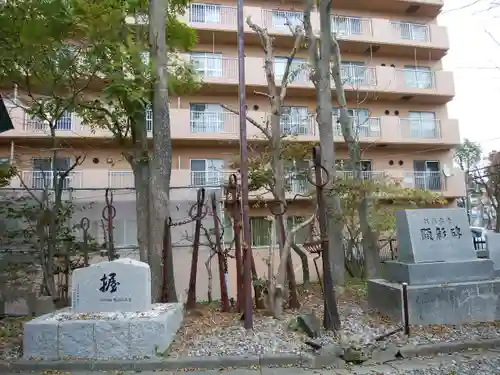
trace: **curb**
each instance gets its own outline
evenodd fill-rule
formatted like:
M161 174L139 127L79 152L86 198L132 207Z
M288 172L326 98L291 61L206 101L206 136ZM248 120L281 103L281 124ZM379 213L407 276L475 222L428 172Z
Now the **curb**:
M58 360L54 361L42 360L29 360L21 359L11 362L0 362L0 373L54 370L63 371L132 371L177 370L194 369L209 370L231 368L241 368L257 366L261 367L286 366L291 366L307 368L314 367L316 356L305 353L299 354L278 353L274 354L266 354L259 356L236 356L202 357L157 358L134 360ZM457 352L469 349L491 349L500 346L500 338L478 341L462 341L447 343L446 342L414 346L410 345L401 347L400 352L403 358L409 358L417 356L427 356Z
M490 349L500 346L500 337L499 339L475 340L470 340L450 342L442 342L433 344L417 345L415 346L409 345L401 347L400 354L405 358L417 356L426 356L438 354L446 354L471 349Z
M290 354L286 353L278 354L266 354L259 356L182 357L178 358L158 358L135 360L57 360L53 361L45 360L29 360L21 359L8 363L0 364L0 373L15 372L44 371L48 370L63 371L142 371L165 370L175 370L196 369L209 370L229 368L241 368L257 366L269 367L272 366L285 366L308 367L312 361L311 356L304 354Z

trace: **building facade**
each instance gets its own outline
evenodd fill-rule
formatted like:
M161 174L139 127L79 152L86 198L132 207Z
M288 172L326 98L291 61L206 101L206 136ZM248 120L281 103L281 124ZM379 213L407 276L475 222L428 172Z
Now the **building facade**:
M333 29L340 42L343 61L342 71L350 110L363 152L363 176L370 179L386 176L406 187L424 188L441 193L451 204L465 193L463 172L453 168L453 148L460 142L458 120L448 118L446 103L453 99L455 92L452 72L443 70L441 60L449 48L447 29L437 24L436 18L443 5L443 0L336 0L332 13ZM194 200L196 187L206 186L214 188L221 186L231 172L231 164L239 155L239 134L238 117L219 104L238 109L238 81L236 4L228 0L208 0L204 3L192 3L181 18L198 32L198 45L187 57L193 61L204 82L200 90L189 96L169 98L173 145L172 200L182 202ZM61 169L70 164L76 155L86 154L85 162L72 172L65 184L73 189L67 194L81 202L97 201L102 205L105 187L114 189L115 200L128 207L125 212L117 214L115 240L118 246L135 245L134 183L131 168L106 130L90 130L75 114L68 113L57 122L57 135L69 148L59 153ZM34 188L43 185L51 163L48 129L41 123L28 117L18 108L11 108L10 113L16 129L0 134L0 161L15 161L27 186ZM302 2L245 1L244 14L275 37L274 67L278 81L293 44L293 38L286 23L302 22ZM282 123L283 130L293 133L295 142L319 141L318 130L314 118L316 94L305 70L297 73L289 87ZM264 54L257 35L245 25L245 60L248 115L257 121L265 119L270 109L267 98L254 94L267 88L263 62ZM263 246L268 244L268 209L255 207L251 209L253 246ZM335 142L340 170L347 157L347 150L333 111ZM294 221L312 207L304 200L294 200L288 210L289 220ZM292 193L301 193L305 188L304 178L290 173L287 181ZM307 50L300 50L292 66L298 69L307 62ZM100 214L97 210L91 222L93 234L100 237ZM248 142L256 142L260 131L248 123ZM319 31L319 13L312 13L313 30ZM150 111L146 115L148 130L152 129L152 117ZM19 179L13 179L11 188L22 188ZM340 174L350 175L344 167Z

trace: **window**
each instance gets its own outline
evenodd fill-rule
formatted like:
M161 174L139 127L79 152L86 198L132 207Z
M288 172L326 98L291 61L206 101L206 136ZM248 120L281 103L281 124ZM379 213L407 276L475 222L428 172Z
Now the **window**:
M282 114L280 118L281 128L282 134L287 135L308 135L309 131L309 121L310 117L307 107L282 107Z
M426 189L434 191L440 191L442 186L441 181L441 170L439 161L415 160L414 163L414 187L421 189Z
M367 74L368 74L368 70L364 62L350 61L344 61L341 66L341 77L342 81L346 84L355 85L364 85L369 84L369 80Z
M309 166L309 162L304 160L295 160L291 161L289 160L284 162L285 178L285 187L286 191L291 192L295 194L302 194L307 193L309 186L307 179L307 175Z
M369 113L368 109L358 108L356 109L348 109L349 116L353 119L353 131L355 136L362 136L367 137L371 134L370 126L370 122ZM335 135L340 136L342 135L342 131L340 121L339 119L340 115L340 108L334 108L333 112L335 123L334 125Z
M140 53L140 55L141 59L145 65L149 65L150 61L150 55L148 51L144 51Z
M11 166L10 165L10 158L8 157L0 157L0 168L5 167Z
M216 53L192 53L190 58L197 72L200 76L208 78L213 77L222 77L222 54Z
M48 187L53 189L53 172L65 172L70 168L71 164L71 159L63 157L61 158L56 158L54 164L51 158L36 158L32 159L31 185L33 189L44 189ZM63 188L68 189L70 186L70 176L63 181Z
M332 33L336 33L338 36L361 35L362 33L362 19L359 17L349 17L337 15L332 17Z
M349 178L353 177L352 169L350 161L347 159L336 159L335 163L337 171L343 172L344 176ZM361 172L361 176L364 180L368 180L372 179L373 175L372 166L372 160L361 160L360 162Z
M216 24L221 24L221 6L213 4L204 4L194 3L189 6L189 22L195 23Z
M393 28L398 32L402 39L408 40L419 41L425 42L429 40L429 29L428 25L405 22L400 22L394 21L396 22L392 22Z
M252 242L251 247L267 247L271 244L272 228L272 224L273 222L269 220L265 217L250 217L251 238Z
M408 129L410 137L415 138L438 138L440 135L440 131L439 124L437 120L434 112L420 112L410 111L409 114L409 129Z
M284 28L288 29L290 26L294 28L303 24L303 13L299 12L274 10L272 12L272 28Z
M191 132L196 133L216 133L224 131L224 112L220 104L190 104L190 120Z
M301 82L306 80L305 70L306 60L302 59L295 58L292 62L290 68L289 78L289 82ZM274 64L274 72L277 79L280 80L283 78L288 59L285 57L275 57Z
M191 182L192 186L220 186L223 182L223 176L224 160L220 159L191 159L190 162L191 178Z
M72 130L72 112L70 111L64 111L56 121L55 124L55 129L58 130Z
M405 84L407 88L412 88L429 89L434 87L433 73L430 67L412 66L405 66L404 69Z

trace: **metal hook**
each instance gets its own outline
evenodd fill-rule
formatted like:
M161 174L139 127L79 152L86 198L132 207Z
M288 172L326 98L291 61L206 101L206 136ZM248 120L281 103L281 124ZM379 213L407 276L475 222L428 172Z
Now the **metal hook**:
M237 183L238 179L236 174L234 173L229 176L229 185L237 185Z
M316 187L322 188L326 186L329 182L330 178L329 174L326 168L320 164L321 165L313 165L309 167L306 176L307 179L310 184ZM315 177L313 181L312 172L314 171L315 175L318 167L320 170L319 176L322 180L322 172L324 172L326 176L325 182L321 181L320 182L316 181Z
M111 219L114 219L116 215L116 208L112 205L108 205L104 207L102 212L102 216L105 221L109 222L110 219L108 211L109 210L111 214Z

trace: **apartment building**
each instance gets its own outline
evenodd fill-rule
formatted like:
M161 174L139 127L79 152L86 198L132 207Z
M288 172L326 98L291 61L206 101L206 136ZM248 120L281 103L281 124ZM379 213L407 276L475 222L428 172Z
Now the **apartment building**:
M458 120L448 118L446 103L453 99L455 92L452 72L443 70L441 60L449 48L447 29L437 24L436 20L445 0L339 0L334 2L332 31L337 33L343 56L342 72L350 109L363 151L363 178L388 177L406 187L424 188L441 193L451 204L465 193L463 171L453 168L452 149L460 142ZM222 108L220 104L238 108L238 84L236 3L228 0L204 0L204 3L192 3L182 19L198 32L199 43L189 57L195 64L204 82L202 88L192 96L170 98L173 147L172 195L174 200L193 199L196 186L218 187L227 179L231 164L239 155L239 134L238 117ZM60 160L53 161L64 167L77 155L85 152L88 156L65 183L73 189L72 197L81 201L104 199L102 189L108 187L115 189L115 202L133 202L133 176L129 165L111 139L111 134L102 130L91 131L73 113L68 113L57 123L57 134L72 150L60 152ZM16 128L0 135L0 156L2 161L21 160L23 180L33 188L44 182L43 167L51 165L47 129L15 108L10 112ZM276 40L274 68L278 80L283 73L284 64L294 42L286 22L302 22L302 2L293 0L287 2L250 0L245 2L244 15L252 17L253 22L267 28ZM295 142L318 141L318 130L314 118L314 90L306 72L299 72L289 87L285 112L282 118L282 131L295 134ZM267 99L254 93L266 90L266 80L263 68L263 52L255 33L245 26L245 60L248 115L257 120L265 119L269 110ZM117 233L115 237L118 245L134 244L135 238L135 211L130 207L116 216ZM260 207L251 209L253 246L268 244L268 209ZM299 160L288 167L287 184L292 193L299 193L306 189L305 178L292 172L305 162ZM344 161L348 156L338 123L334 129L340 174L348 176ZM287 213L291 221L299 220L312 206L306 199L298 199L291 203ZM248 142L256 142L260 132L248 123ZM305 50L298 53L293 66L301 67L308 57ZM99 231L100 211L92 217L94 231ZM313 30L319 30L319 17L316 12L312 16ZM149 130L153 126L149 111L146 115ZM20 187L18 180L12 180L12 187ZM336 111L332 115L336 124Z

